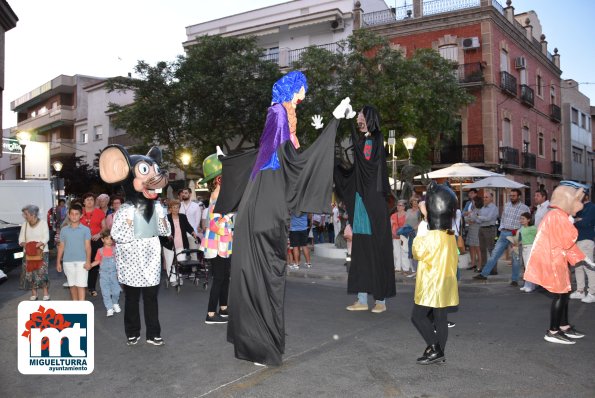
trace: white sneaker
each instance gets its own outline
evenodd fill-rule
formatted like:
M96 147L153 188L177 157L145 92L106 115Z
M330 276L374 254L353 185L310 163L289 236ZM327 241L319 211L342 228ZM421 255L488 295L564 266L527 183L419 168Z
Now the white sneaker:
M68 282L64 282L62 286L65 288L69 288L70 287Z
M582 300L585 296L584 292L580 291L577 290L570 294L570 299L577 299Z
M595 301L595 295L594 295L590 293L580 300L584 303L594 303Z
M112 317L114 314L114 310L112 309L108 309L106 315L108 317Z
M121 311L121 306L120 308L119 304L114 304L113 307L113 311L116 313L120 313Z

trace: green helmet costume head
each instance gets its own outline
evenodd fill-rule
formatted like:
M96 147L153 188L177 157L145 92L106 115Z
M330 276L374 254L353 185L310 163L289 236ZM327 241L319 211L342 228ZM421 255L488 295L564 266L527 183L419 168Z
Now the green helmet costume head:
M218 157L217 153L214 153L205 158L203 162L203 171L204 177L198 182L201 184L211 181L222 173L222 165Z

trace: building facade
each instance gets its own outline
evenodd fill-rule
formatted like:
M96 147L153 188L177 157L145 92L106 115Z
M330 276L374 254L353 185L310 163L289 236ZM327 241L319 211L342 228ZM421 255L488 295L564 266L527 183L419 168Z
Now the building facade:
M337 51L343 50L336 43L346 38L356 29L369 29L389 39L395 48L410 56L417 48L433 48L444 57L457 63L456 74L460 82L476 100L460 112L460 134L453 139L444 139L438 132L431 160L434 168L442 168L458 161L504 173L527 186L526 199L530 200L533 191L540 188L552 190L566 173L563 146L562 114L560 90L560 56L556 50L551 54L538 15L533 11L516 14L510 0L503 6L496 0L427 1L414 0L407 6L396 8L390 7L383 1L323 0L303 0L284 3L191 26L186 29L187 35L186 47L193 45L200 35L256 36L258 43L265 51L263 56L277 60L282 68L291 65L306 47L314 45Z
M460 82L475 98L474 102L461 111L461 124L459 136L449 140L442 139L436 140L432 158L433 168L441 168L456 162L463 162L505 173L518 182L527 185L525 200L530 201L534 190L544 188L551 191L563 176L563 164L560 87L560 57L556 50L550 54L538 17L534 12L515 14L511 1L504 7L496 0L473 0L457 2L415 0L409 6L370 13L363 12L361 28L372 30L388 38L394 46L409 57L417 48L433 48L445 58L458 63L456 73Z
M562 80L562 122L563 138L561 147L564 153L563 160L564 178L574 180L591 185L593 178L593 162L594 158L593 149L593 138L591 120L591 108L589 98L579 91L579 84L575 81L571 79Z
M263 58L278 61L280 68L286 68L299 59L301 54L307 47L316 46L324 48L332 52L343 51L339 43L348 37L359 22L354 20L354 0L301 0L287 2L226 17L186 27L187 40L183 44L186 49L195 44L197 38L206 35L215 35L239 37L255 36L260 47L264 49ZM362 0L363 4L371 11L386 9L386 3L382 0Z
M29 131L32 141L49 143L50 157L50 165L73 155L82 156L85 162L92 165L97 153L109 143L110 137L124 134L113 127L107 108L109 102L125 105L133 102L133 93L108 93L104 86L105 78L78 75L71 76L60 75L11 102L11 109L17 113L17 126L12 129L11 134L13 139L19 131ZM19 168L20 156L10 155L12 165Z

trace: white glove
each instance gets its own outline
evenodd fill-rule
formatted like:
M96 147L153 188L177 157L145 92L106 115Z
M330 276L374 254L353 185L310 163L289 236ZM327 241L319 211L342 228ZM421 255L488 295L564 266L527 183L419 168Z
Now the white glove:
M337 106L333 112L333 116L337 119L348 118L348 119L353 118L356 114L357 113L353 111L351 104L350 106L350 99L351 98L347 97L346 98L342 100L340 104Z
M323 119L321 115L316 115L312 117L312 121L314 121L310 124L317 130L323 128L324 124L322 123L322 119Z
M165 217L163 206L158 202L156 202L154 206L155 212L158 218L161 219Z
M221 146L216 146L216 150L217 156L225 156L223 152L220 147Z

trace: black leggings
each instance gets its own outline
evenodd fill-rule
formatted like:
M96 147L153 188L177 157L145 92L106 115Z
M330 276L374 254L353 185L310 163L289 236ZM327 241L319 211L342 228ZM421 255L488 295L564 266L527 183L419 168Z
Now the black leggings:
M96 284L98 277L99 271L99 267L94 267L89 270L88 277L88 289L90 292L96 290ZM103 246L102 239L95 240L91 240L91 262L95 261L95 257L98 250L100 248Z
M208 306L208 312L217 312L217 305L225 307L227 306L229 288L230 276L231 257L223 258L218 256L209 260L210 261L213 277L213 282L211 288Z
M428 346L438 343L443 351L444 351L448 336L447 308L433 308L414 304L414 305L411 317L412 322L424 339Z
M554 294L554 298L551 305L550 314L550 330L554 331L559 330L560 326L564 326L569 325L568 320L568 309L569 299L570 293L565 293L563 294Z

